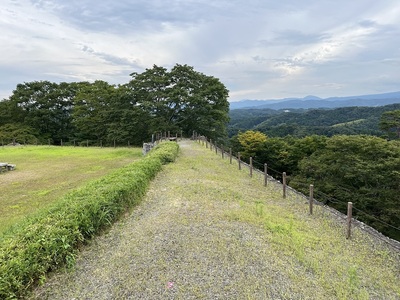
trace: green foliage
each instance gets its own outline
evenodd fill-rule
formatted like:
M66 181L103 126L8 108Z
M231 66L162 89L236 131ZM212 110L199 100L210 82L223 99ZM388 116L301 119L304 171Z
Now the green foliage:
M267 140L267 136L264 134L260 132L256 131L246 131L246 132L238 134L238 140L241 145L243 150L241 154L242 154L244 158L248 158L251 157L256 158L260 152L263 148L265 143Z
M314 184L316 193L322 192L337 201L331 201L325 197L319 200L326 201L330 205L345 213L347 208L347 202L353 202L356 209L355 216L390 237L400 240L400 232L392 227L400 228L400 203L398 195L400 191L400 143L396 141L388 141L381 138L370 136L335 136L330 138L315 135L302 138L287 137L283 138L267 138L257 150L256 166L268 163L269 173L280 180L281 172L285 172L290 176L288 180L291 186L308 194L308 184ZM240 137L233 137L231 145L235 152L245 151L245 147L237 141ZM254 131L249 131L245 136L252 136Z
M380 128L381 129L385 131L390 135L394 133L394 135L398 138L400 138L400 109L398 110L388 111L383 113L379 124Z
M364 134L381 136L384 133L379 126L379 121L383 112L395 110L400 108L400 104L394 104L380 107L348 107L332 109L292 110L289 112L286 110L273 111L260 109L238 109L230 112L231 120L228 127L230 137L239 131L252 130L258 130L272 137L283 137L289 135L300 137L304 137L308 135L320 135L331 136L341 134L351 135Z
M144 194L149 182L161 168L163 164L174 160L178 154L178 145L172 142L160 144L147 156L143 160L137 161L99 180L90 183L84 187L74 191L66 196L54 206L27 220L0 237L0 299L14 299L23 297L33 285L40 281L47 272L63 265L72 265L79 245L111 224L125 211L140 201Z
M299 164L299 171L292 182L294 186L300 183L313 182L317 189L342 202L329 204L342 211L346 212L346 202L353 202L355 207L360 210L354 213L361 219L385 234L400 240L400 232L376 220L377 218L395 227L400 227L400 203L398 195L400 190L400 148L398 144L376 137L360 136L336 136L328 140L325 148L315 152L307 159L302 160Z
M46 143L49 139L54 144L66 143L88 141L92 144L112 145L115 139L118 143L137 145L149 139L154 133L170 131L176 133L183 133L190 137L193 131L214 139L222 139L226 137L226 128L229 118L228 90L218 79L196 71L190 66L177 64L169 71L162 67L154 66L142 73L132 73L132 80L126 84L117 86L98 80L92 83L86 82L62 83L58 84L47 81L35 81L22 84L18 84L11 97L0 102L0 127L10 124L32 129L35 138ZM4 133L11 136L11 131Z
M33 144L37 143L36 133L35 133L33 128L22 124L15 123L6 124L0 127L0 142L6 144L15 143L26 144L24 143Z
M229 119L228 114L229 108L229 104L227 100L228 95L228 91L222 83L216 78L208 76L196 71L190 66L176 64L169 73L165 68L154 65L152 69L147 69L142 74L132 73L132 79L127 86L137 103L150 118L149 129L150 132L164 131L183 131L186 135L190 135L194 129L199 133L213 139L224 137L226 134L226 125Z

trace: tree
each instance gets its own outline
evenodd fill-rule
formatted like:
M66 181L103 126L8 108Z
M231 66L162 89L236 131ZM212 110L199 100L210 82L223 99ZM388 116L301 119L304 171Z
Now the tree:
M73 120L74 124L77 129L77 137L82 140L85 139L98 141L106 138L110 112L113 108L111 107L112 103L112 99L116 93L116 87L107 83L107 82L98 80L93 83L82 83L74 101Z
M380 123L379 125L381 130L386 131L389 135L394 132L396 133L397 138L400 138L400 110L392 110L394 111L389 111L382 113Z
M309 157L303 159L299 165L299 172L291 182L292 186L297 189L306 183L313 183L317 192L322 192L329 195L328 202L332 199L338 199L328 204L346 213L346 202L353 202L357 209L355 213L362 220L389 236L400 239L400 233L383 223L376 221L377 218L396 227L400 227L400 200L398 196L400 192L400 144L395 141L387 141L381 138L369 136L335 136L326 140L326 147L316 151Z
M241 154L245 158L254 157L252 158L257 159L257 157L260 153L265 147L265 143L267 140L267 136L259 131L254 131L250 130L243 133L239 133L238 136L238 140L243 150Z
M228 91L222 83L214 77L208 76L196 71L190 66L176 64L169 73L167 69L155 65L151 68L140 74L136 73L131 73L132 79L128 85L137 104L150 117L149 128L149 132L166 131L182 131L188 135L194 130L201 134L209 137L213 139L226 137L226 126L229 120L228 111L229 113Z
M66 139L71 135L71 119L72 99L74 95L74 91L70 89L71 85L66 83L57 84L47 81L35 81L22 84L18 84L12 95L9 99L9 118L15 118L13 123L18 122L30 127L34 129L42 139L46 139L51 138L55 140Z

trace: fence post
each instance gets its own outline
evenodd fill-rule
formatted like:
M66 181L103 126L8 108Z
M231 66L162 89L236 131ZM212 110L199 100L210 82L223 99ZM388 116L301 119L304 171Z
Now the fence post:
M352 202L348 202L347 215L347 233L346 237L348 240L351 236L351 228L352 212Z
M313 203L314 195L313 197L314 188L313 184L310 184L309 191L309 211L311 216L313 213Z
M232 150L233 149L229 148L230 162L231 165L232 163Z
M240 171L241 169L241 161L240 152L238 152L238 167Z
M283 175L282 179L283 187L283 198L286 198L286 172L283 172L282 176Z
M215 152L217 155L218 152L217 143L215 141Z
M210 139L210 149L212 152L212 139Z
M208 141L207 137L205 141L206 143L206 149L208 149Z
M267 174L268 176L267 171L267 163L265 163L264 166L264 186L267 186Z
M253 159L254 158L250 157L250 177L254 176L253 175Z

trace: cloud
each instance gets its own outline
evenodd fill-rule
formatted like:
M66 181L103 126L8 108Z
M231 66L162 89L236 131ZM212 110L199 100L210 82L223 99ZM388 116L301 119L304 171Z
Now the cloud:
M345 0L329 1L305 0L300 2L293 0L272 1L258 0L222 0L216 1L194 0L98 0L5 0L0 11L0 44L0 73L3 79L0 85L0 99L8 96L18 83L34 80L67 81L94 80L98 79L116 83L129 82L131 72L140 72L154 64L170 67L177 63L192 65L196 70L220 78L230 91L230 100L280 98L315 94L321 97L364 94L378 90L389 91L398 90L399 75L397 71L400 58L400 4L397 0L375 1L355 0L350 2Z

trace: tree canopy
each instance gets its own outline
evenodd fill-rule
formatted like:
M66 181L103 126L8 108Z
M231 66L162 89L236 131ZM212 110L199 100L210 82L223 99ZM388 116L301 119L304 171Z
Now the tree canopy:
M219 79L202 74L189 66L176 64L170 71L155 65L141 73L131 73L132 78L128 83L116 86L100 80L94 82L54 83L47 81L37 81L19 84L10 97L0 102L0 136L9 143L13 140L20 142L31 142L35 139L40 142L51 140L55 143L66 142L74 140L89 140L93 143L110 143L114 140L124 143L140 144L151 137L152 133L168 131L190 135L194 130L215 140L226 136L226 126L229 120L228 91Z

